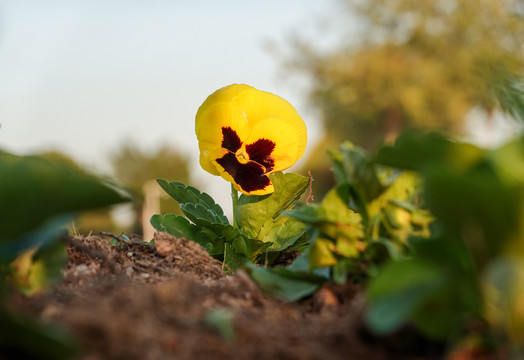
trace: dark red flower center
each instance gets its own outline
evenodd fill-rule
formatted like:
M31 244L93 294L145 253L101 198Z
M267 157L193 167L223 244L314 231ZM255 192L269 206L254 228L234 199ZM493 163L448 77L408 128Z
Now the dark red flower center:
M270 185L268 174L274 167L274 160L270 157L275 148L275 143L270 140L262 138L251 144L245 145L245 152L248 158L248 162L243 163L238 160L237 153L242 147L242 142L235 131L229 127L222 127L222 133L223 137L221 147L229 151L223 157L216 160L224 169L244 191L249 192L261 190Z

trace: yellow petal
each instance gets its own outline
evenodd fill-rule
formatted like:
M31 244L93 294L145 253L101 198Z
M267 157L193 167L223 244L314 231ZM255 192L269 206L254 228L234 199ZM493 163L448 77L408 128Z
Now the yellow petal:
M258 179L264 178L263 169L273 172L287 169L297 161L304 153L307 140L307 134L305 124L291 104L278 96L267 92L260 91L248 85L234 84L218 90L209 96L199 108L196 115L195 130L199 142L200 156L200 164L204 169L212 174L221 176L228 181L232 182L237 189L247 194L269 193L273 191L273 185L263 180L264 189L255 189ZM226 159L220 159L228 153L233 153L237 150L227 150L222 147L225 136L223 132L227 128L231 130L232 138L240 139L242 148L236 156L239 161L239 172L233 154L227 155ZM247 167L241 168L241 163L246 165L245 154L246 146L256 143L266 145L258 146L258 150L252 150L257 154L255 163L263 166L256 168L252 162L255 172L245 171ZM244 181L240 173L257 174L254 181ZM226 146L231 149L236 147ZM234 180L235 176L239 183Z
M301 158L305 150L307 138L305 125L298 115L297 116L299 121L287 121L293 117L289 116L285 120L281 117L269 118L265 120L258 122L251 132L247 139L247 143L253 143L259 139L269 139L275 143L275 148L271 156L275 162L273 172L285 170L294 164L297 160Z

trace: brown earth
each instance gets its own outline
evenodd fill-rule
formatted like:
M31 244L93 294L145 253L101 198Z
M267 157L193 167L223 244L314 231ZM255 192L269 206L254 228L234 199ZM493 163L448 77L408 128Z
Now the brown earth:
M205 250L195 243L158 232L154 239L156 248L140 241L120 239L120 245L111 245L109 236L74 237L68 240L69 260L62 283L43 295L31 298L18 298L17 305L45 322L57 323L66 328L77 338L83 349L81 360L111 359L356 359L442 359L443 346L422 340L412 329L407 328L388 338L378 338L370 335L363 325L362 316L365 305L361 287L355 284L341 285L329 284L310 298L297 303L287 304L262 294L245 272L241 271L229 277L224 273L219 262L208 255ZM222 319L217 326L212 317Z

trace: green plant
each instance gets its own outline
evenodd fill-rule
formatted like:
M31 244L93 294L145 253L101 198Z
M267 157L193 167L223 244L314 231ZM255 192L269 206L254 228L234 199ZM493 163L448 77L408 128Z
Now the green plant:
M280 267L269 269L250 267L251 275L266 291L285 300L292 301L311 294L323 283L332 279L341 284L351 278L355 281L365 282L369 275L377 272L378 266L390 258L397 259L405 257L410 251L408 241L410 235L414 234L424 237L429 236L429 225L434 218L422 208L419 196L420 178L412 172L399 172L373 163L369 156L364 150L346 142L339 152L330 151L335 175L338 185L326 195L320 204L304 205L285 212L286 215L307 224L308 244L303 253L293 264L285 268ZM302 290L289 293L290 281Z
M157 231L167 232L177 237L184 237L200 244L213 256L222 261L226 270L230 272L236 270L249 262L260 264L272 262L279 252L296 248L303 242L305 227L301 222L283 215L283 211L292 208L310 183L308 178L293 174L285 174L278 172L269 176L275 189L273 193L266 195L242 195L234 201L236 221L236 226L230 224L221 207L208 195L191 186L187 186L179 182L168 182L159 178L158 183L169 195L178 202L185 216L173 214L155 215L151 218L151 223Z

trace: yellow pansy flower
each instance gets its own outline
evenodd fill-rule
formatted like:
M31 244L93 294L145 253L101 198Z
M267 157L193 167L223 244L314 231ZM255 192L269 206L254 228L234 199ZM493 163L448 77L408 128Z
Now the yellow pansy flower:
M214 175L220 176L232 183L235 189L247 195L261 195L271 193L275 190L269 179L269 174L289 168L304 154L307 140L307 133L305 124L292 105L280 97L271 93L258 90L250 86L242 84L233 84L217 90L207 98L197 111L195 130L199 142L200 162L203 169Z

